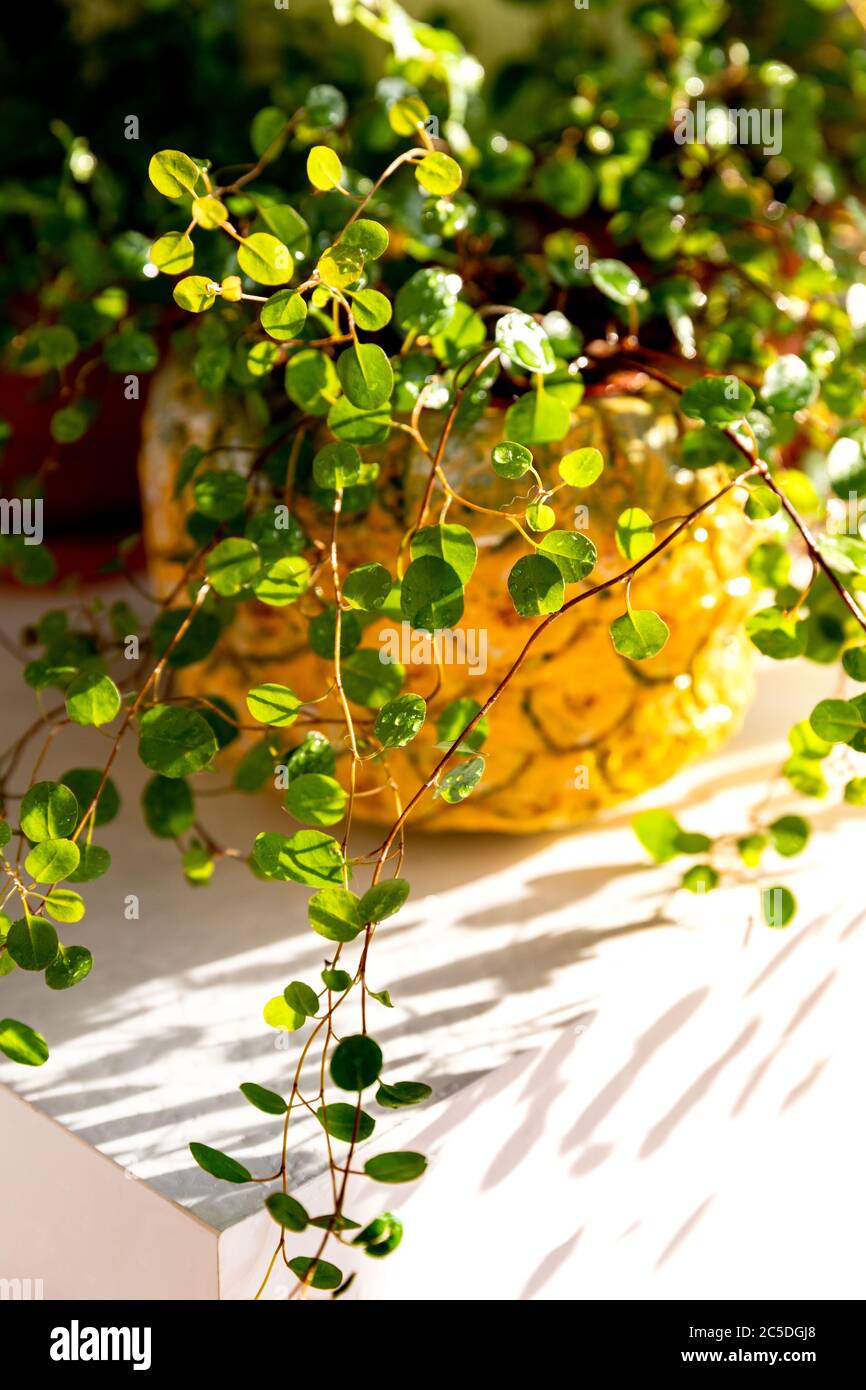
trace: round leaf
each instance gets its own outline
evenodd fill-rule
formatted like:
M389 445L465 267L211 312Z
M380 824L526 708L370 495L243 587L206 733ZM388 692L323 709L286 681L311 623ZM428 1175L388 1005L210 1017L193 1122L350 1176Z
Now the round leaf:
M145 712L139 723L139 758L149 769L170 778L179 778L201 770L211 762L217 751L217 741L211 727L203 717L194 710L180 706L158 705Z
M667 625L656 613L650 610L630 610L613 621L610 628L611 638L615 649L620 655L633 660L644 660L654 657L663 649L670 635Z
M330 1072L334 1084L341 1089L358 1093L378 1080L383 1063L382 1051L374 1040L361 1033L341 1039L331 1057Z
M44 971L53 961L57 955L59 946L57 934L53 926L43 918L31 916L14 921L9 928L6 939L6 948L11 958L24 971Z
M68 836L76 827L79 811L78 802L72 790L60 783L44 781L35 783L23 796L20 811L20 825L25 836L32 842L36 842Z
M554 561L538 554L521 557L512 568L508 577L508 587L516 612L523 617L538 616L559 611L564 601L564 589L562 573Z
M273 727L282 727L292 724L295 720L302 703L298 696L286 686L273 683L267 683L255 687L248 692L246 702L250 713L258 722Z
M95 672L84 672L73 680L67 689L65 702L68 716L75 723L87 726L101 726L112 721L121 710L121 696L116 686L109 676Z

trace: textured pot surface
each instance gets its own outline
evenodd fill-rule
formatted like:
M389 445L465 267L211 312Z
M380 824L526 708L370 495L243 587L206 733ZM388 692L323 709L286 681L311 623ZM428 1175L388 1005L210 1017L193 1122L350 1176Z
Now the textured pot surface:
M658 611L670 627L671 638L659 656L639 664L619 658L611 643L608 624L625 609L624 589L618 585L558 618L534 648L494 709L484 778L471 797L456 807L427 796L412 821L427 828L525 832L565 828L663 781L688 762L707 753L735 728L752 691L751 649L742 626L751 602L743 576L751 535L736 492L729 494L636 576L631 589L632 607ZM665 393L600 397L577 407L573 430L561 444L532 452L544 480L556 485L555 464L567 451L590 444L601 449L606 472L586 493L563 487L552 500L560 530L583 528L598 547L598 565L587 586L626 568L614 545L614 520L626 506L641 506L655 519L679 517L718 490L723 478L715 469L693 474L679 467L679 425ZM478 566L466 590L466 660L408 664L403 688L428 698L428 723L408 749L388 755L389 769L404 802L436 763L436 716L447 703L463 696L482 703L508 669L537 621L516 616L506 585L508 573L527 545L514 528L494 514L471 512L455 500L446 519L471 527L479 548ZM171 493L186 445L251 442L242 422L208 405L178 366L168 366L154 385L146 417L141 469L148 546L157 593L169 593L193 547L184 530L184 509ZM333 670L306 647L307 624L320 608L311 595L284 609L247 601L208 660L175 675L180 693L220 695L245 713L245 693L255 682L280 681L308 699L325 692ZM340 547L343 570L378 560L394 574L401 539L416 519L430 463L405 435L396 431L377 452L382 471L370 509L341 520ZM491 449L503 438L503 413L492 410L464 433L451 435L443 464L451 486L476 504L498 510L527 488L495 477L489 465ZM298 498L297 515L310 538L327 539L331 516L307 498ZM393 793L384 789L357 802L357 815L382 823L394 820ZM366 625L362 645L379 650L400 635L400 621L390 616ZM222 467L246 467L251 454L224 448L212 460ZM383 783L382 766L365 763L362 791ZM331 697L317 706L324 720L340 716ZM437 421L421 417L427 441L435 443ZM338 723L322 723L342 752ZM360 726L372 713L356 706Z

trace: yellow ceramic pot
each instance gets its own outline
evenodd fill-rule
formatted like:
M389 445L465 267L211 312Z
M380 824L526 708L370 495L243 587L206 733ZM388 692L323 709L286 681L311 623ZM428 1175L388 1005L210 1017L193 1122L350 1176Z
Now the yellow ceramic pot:
M659 656L639 664L618 657L609 638L609 623L626 608L620 585L571 610L551 625L495 707L483 781L468 799L456 807L427 795L412 820L425 828L525 832L566 828L665 780L685 764L709 752L734 729L752 691L751 650L742 627L750 605L744 571L751 537L738 493L730 493L634 579L631 605L658 611L670 627L671 638ZM598 549L598 566L587 585L616 574L625 567L612 539L616 517L628 506L641 506L656 520L684 515L725 481L716 469L693 473L679 466L680 425L666 393L654 390L642 396L601 396L578 407L570 436L552 449L534 450L541 477L556 482L555 463L566 451L589 445L600 448L606 464L602 479L584 493L564 488L553 498L558 529L584 528ZM472 529L479 548L478 566L466 590L466 613L441 665L413 661L397 619L376 619L364 631L363 645L409 657L403 689L428 697L428 723L409 748L389 755L388 768L404 802L437 761L436 716L447 703L463 696L482 703L510 666L536 621L517 617L506 587L508 573L527 545L508 522L452 503L447 517ZM172 496L174 478L186 445L249 440L243 422L207 404L179 366L164 368L149 400L141 465L147 540L155 585L162 594L174 588L192 546L184 532L184 508ZM248 601L208 661L176 673L178 692L221 695L243 712L248 687L263 681L283 682L305 698L318 697L332 680L332 668L309 651L306 639L310 602L279 609ZM377 452L382 466L375 500L367 512L341 521L340 550L344 570L378 560L394 575L400 540L414 521L430 464L404 434L396 432ZM503 413L493 409L465 433L452 435L443 464L450 483L462 496L493 510L509 505L525 484L499 480L489 466L490 451L503 437ZM384 824L394 820L393 794L387 789L357 801L357 814ZM326 540L331 516L300 498L297 513L309 536ZM250 454L224 449L214 457L220 466L246 468ZM366 763L362 791L383 783L382 765ZM345 748L337 722L321 723L342 756ZM334 698L316 707L324 720L340 717ZM432 656L428 643L415 643L415 656ZM424 416L426 438L435 442L436 430ZM357 707L359 722L371 712Z

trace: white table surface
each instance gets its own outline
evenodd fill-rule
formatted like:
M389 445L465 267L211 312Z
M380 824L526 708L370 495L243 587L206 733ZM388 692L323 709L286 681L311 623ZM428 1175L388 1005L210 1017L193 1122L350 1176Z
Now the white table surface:
M410 836L406 871L414 890L405 910L378 932L368 974L372 987L390 989L396 1008L374 1010L371 1024L392 1078L428 1080L439 1102L521 1053L551 1043L565 1025L583 1022L626 981L640 980L649 1012L657 985L661 1008L679 967L687 978L712 959L720 938L742 945L755 904L755 891L739 886L702 900L672 891L686 861L652 868L628 826L636 804L670 806L689 829L736 831L784 756L787 725L829 690L826 670L781 662L762 673L760 694L743 731L718 755L633 804L574 834L532 837ZM117 820L98 833L115 858L110 874L85 888L88 916L65 935L90 947L95 961L91 977L71 991L50 992L41 978L17 970L0 982L0 1010L44 1031L52 1051L48 1064L35 1070L0 1061L0 1080L160 1191L222 1230L260 1207L261 1190L216 1183L193 1164L186 1145L193 1139L224 1149L259 1173L273 1171L281 1125L250 1107L236 1088L248 1079L283 1092L298 1048L295 1034L287 1052L261 1018L261 1006L293 978L315 979L327 948L306 926L304 889L256 881L241 864L221 863L209 888L193 889L181 877L176 848L144 834L136 799L147 775L131 747L121 753L115 776L126 806ZM817 832L805 855L779 867L803 903L798 928L826 911L850 909L863 826L856 813L809 803ZM208 801L208 827L234 844L251 844L257 831L279 826L279 813L262 800L231 797ZM321 1131L304 1113L293 1124L291 1186L314 1178L324 1164ZM58 777L68 766L97 764L100 736L74 729L58 739L41 775ZM0 672L5 739L33 715L33 698L4 660ZM789 950L793 935L754 926L751 938L768 959ZM14 632L33 611L30 601L4 600L2 627ZM394 1126L418 1129L419 1116L379 1119L377 1142ZM124 920L124 897L133 892L141 899L140 921Z

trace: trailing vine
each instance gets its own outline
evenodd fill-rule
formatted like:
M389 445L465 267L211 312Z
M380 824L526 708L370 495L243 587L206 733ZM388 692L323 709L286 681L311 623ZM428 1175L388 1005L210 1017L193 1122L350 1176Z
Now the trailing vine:
M605 234L638 244L632 263L594 252L583 267L576 231L596 179L567 126L535 172L536 188L568 224L544 235L545 283L529 251L517 276L496 265L495 211L478 211L463 180L516 193L529 175L525 145L468 141L471 95L419 25L423 61L447 92L449 149L421 92L405 83L387 102L387 128L403 147L373 176L344 163L346 106L338 90L320 84L292 114L267 106L253 121L254 163L221 173L207 160L168 148L150 158L149 183L166 200L148 256L152 273L170 277L181 322L177 345L210 398L243 395L245 441L187 447L173 489L188 518L180 572L146 625L125 600L50 609L34 628L23 672L41 713L2 756L0 971L40 971L54 990L80 984L93 966L87 947L60 942L57 929L85 917L79 886L106 873L111 857L93 838L120 805L111 772L123 740L132 735L151 777L142 796L145 824L158 837L177 840L187 880L207 884L221 859L245 862L258 877L308 887L308 924L329 946L319 982L292 981L264 1007L265 1022L301 1039L284 1094L244 1081L245 1099L282 1125L277 1171L259 1177L230 1155L193 1141L192 1158L217 1180L266 1185L275 1246L256 1298L281 1260L297 1278L293 1296L311 1287L339 1294L349 1285L333 1251L346 1244L381 1259L400 1245L403 1224L389 1209L363 1228L350 1214L355 1181L397 1185L422 1177L427 1159L417 1152L357 1153L376 1130L370 1103L385 1111L421 1105L433 1092L425 1081L392 1076L376 1038L375 1012L393 1001L367 981L376 935L407 902L405 826L427 796L457 807L483 785L486 743L499 701L537 645L565 614L606 594L619 599L609 639L624 662L652 662L671 637L665 618L635 601L642 575L728 498L754 523L755 545L743 564L763 602L745 624L753 646L768 658L840 661L843 677L866 683L866 546L858 526L840 535L810 471L841 500L866 493L866 430L859 419L866 368L863 213L855 199L835 199L826 218L793 193L789 215L739 151L664 151L677 176L662 222L654 218L650 142L626 141L616 174L629 190ZM594 392L660 390L680 411L682 469L707 476L706 493L680 516L656 517L631 504L616 517L617 569L601 573L596 547L582 529L557 529L553 497L593 498L604 486L607 461L595 446L557 451L588 385ZM427 696L401 692L403 667L361 644L365 627L386 615L431 635L458 627L479 552L471 529L450 519L453 512L504 517L521 552L508 573L508 601L527 630L507 670L481 700L440 701L441 668ZM252 603L304 613L312 652L331 664L324 687L297 690L271 680L248 684L245 715L206 689L175 693L174 676L214 652L239 610ZM683 829L667 810L647 810L633 820L640 842L657 862L691 855L681 886L703 894L721 883L731 848L757 885L766 926L785 928L797 910L792 892L760 871L767 849L789 858L808 844L809 820L793 813L716 838ZM866 780L850 759L866 752L866 695L821 700L792 731L784 776L802 796L826 795L824 767L839 765L847 804L866 805ZM344 563L342 531L384 484L381 447L392 430L403 433L427 471L390 566ZM244 740L231 788L252 793L271 785L300 830L258 833L251 847L219 845L208 830L188 779L225 767L222 750ZM91 362L66 375L81 346L69 324L41 321L18 349L61 379L64 401L51 426L56 442L78 439L94 414L86 392ZM494 398L504 402L502 437L482 464L518 490L509 506L491 510L448 472L451 435L478 419ZM290 1189L290 1121L305 1110L321 1125L331 1189L330 1211L310 1216ZM99 766L42 778L47 753L70 723L106 732L110 748ZM156 339L133 320L107 339L104 359L126 377L157 365ZM404 800L388 760L411 745L436 710L438 756ZM317 234L277 185L255 191L284 154L303 154ZM392 798L391 822L373 853L355 853L351 831L367 796ZM0 1048L24 1065L45 1062L48 1044L33 1026L4 1018ZM50 559L8 536L3 556L23 580L50 579ZM409 21L396 5L349 5L376 34ZM664 138L691 50L683 36L656 136ZM740 82L746 62L736 41L715 76ZM602 123L585 127L587 149L604 152ZM784 293L774 288L773 270L789 267ZM488 292L512 281L514 303ZM369 765L382 775L372 789L361 784ZM45 709L43 692L56 689L63 702ZM401 266L396 288L382 267ZM21 769L41 737L26 780ZM285 745L289 727L306 736ZM794 334L797 352L778 350Z

